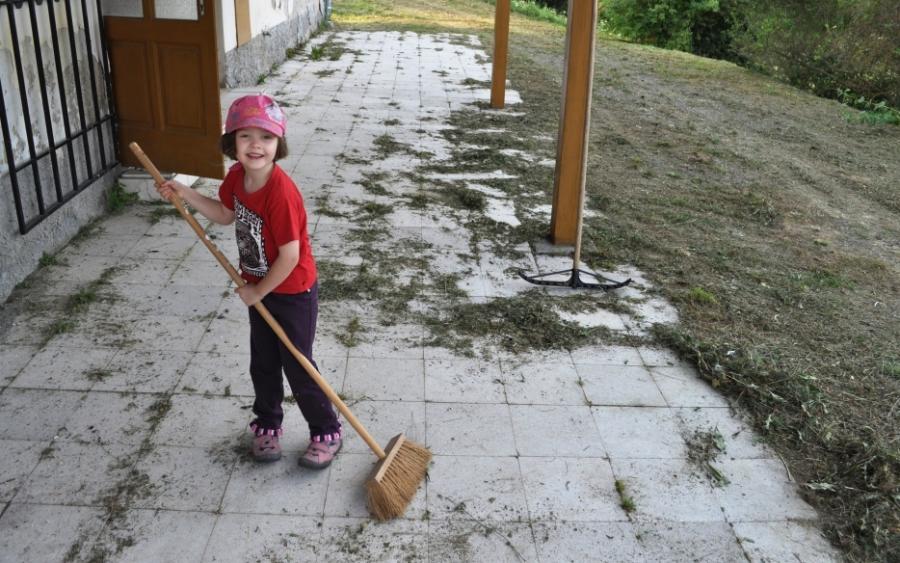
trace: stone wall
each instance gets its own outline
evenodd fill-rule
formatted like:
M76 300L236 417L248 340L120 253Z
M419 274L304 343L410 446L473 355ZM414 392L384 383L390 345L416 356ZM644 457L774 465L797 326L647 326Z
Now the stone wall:
M121 170L116 166L24 235L20 234L8 175L3 175L0 179L0 252L0 302L5 301L16 285L37 269L44 254L52 255L64 247L81 228L105 213L106 192L115 182ZM20 190L33 190L33 181L29 181L30 173L20 173Z

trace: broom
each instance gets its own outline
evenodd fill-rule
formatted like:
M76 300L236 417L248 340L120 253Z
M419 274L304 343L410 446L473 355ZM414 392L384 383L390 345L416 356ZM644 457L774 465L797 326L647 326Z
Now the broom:
M290 341L283 329L262 303L258 302L254 306L286 347L349 422L379 459L366 482L367 504L370 511L375 518L382 521L402 515L424 477L432 454L427 448L406 439L402 433L391 439L386 450L382 449L312 364ZM171 202L238 286L242 287L246 283L206 234L194 217L187 211L178 195L174 193ZM158 185L164 183L164 178L135 141L128 146Z

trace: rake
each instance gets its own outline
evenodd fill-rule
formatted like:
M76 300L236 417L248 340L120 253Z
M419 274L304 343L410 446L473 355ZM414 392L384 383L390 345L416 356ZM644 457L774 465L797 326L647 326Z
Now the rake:
M621 281L612 280L603 276L580 268L580 252L582 233L582 210L580 207L578 215L578 222L572 269L529 275L522 269L517 270L518 275L527 282L537 285L564 287L569 287L575 289L601 289L607 291L624 287L632 282L631 278ZM567 281L559 280L545 279L563 274L569 274ZM593 277L597 281L593 282L582 280L582 275Z

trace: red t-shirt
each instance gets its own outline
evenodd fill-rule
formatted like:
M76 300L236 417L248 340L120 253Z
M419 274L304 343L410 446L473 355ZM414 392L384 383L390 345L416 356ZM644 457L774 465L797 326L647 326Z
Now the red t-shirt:
M298 264L291 273L273 292L283 294L301 293L312 287L317 278L316 266L312 254L307 231L307 216L299 189L285 172L276 163L268 181L262 188L250 194L244 189L244 173L242 165L238 163L231 167L219 190L220 201L235 213L236 236L240 257L241 276L248 282L257 283L266 275L279 254L278 247L296 240L300 242L300 254Z

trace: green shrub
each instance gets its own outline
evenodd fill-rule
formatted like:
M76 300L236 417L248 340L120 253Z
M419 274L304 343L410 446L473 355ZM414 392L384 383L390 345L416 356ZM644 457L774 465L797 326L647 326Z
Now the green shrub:
M900 51L897 47L897 30L900 26L900 11L895 0L822 0L816 3L804 0L608 0L603 3L602 20L612 32L634 41L737 62L824 97L835 98L863 112L849 115L850 119L873 124L897 124L900 120L900 63Z
M547 6L553 2L536 2L532 0L511 0L511 11L521 14L533 19L544 21L561 25L566 25L565 9L560 11L554 6Z
M878 124L887 124L900 125L900 110L889 107L885 101L875 102L852 92L848 89L838 89L838 100L842 103L852 108L859 110L859 113L847 113L848 120L861 122L875 125Z
M731 32L740 20L746 0L609 0L603 4L603 16L611 30L633 40L662 47L722 58L733 58Z
M746 8L743 29L734 35L734 47L756 68L821 96L841 99L844 92L850 91L855 96L876 104L881 101L894 108L900 107L900 51L897 47L897 30L900 26L900 11L895 0L822 0L815 2L800 0L759 0Z
M510 0L510 11L536 20L545 21L559 25L566 26L566 17L565 13L568 2L567 0ZM496 5L496 0L485 0L491 4Z
M566 14L568 6L568 0L533 0L535 4L538 4L554 10L560 13Z

